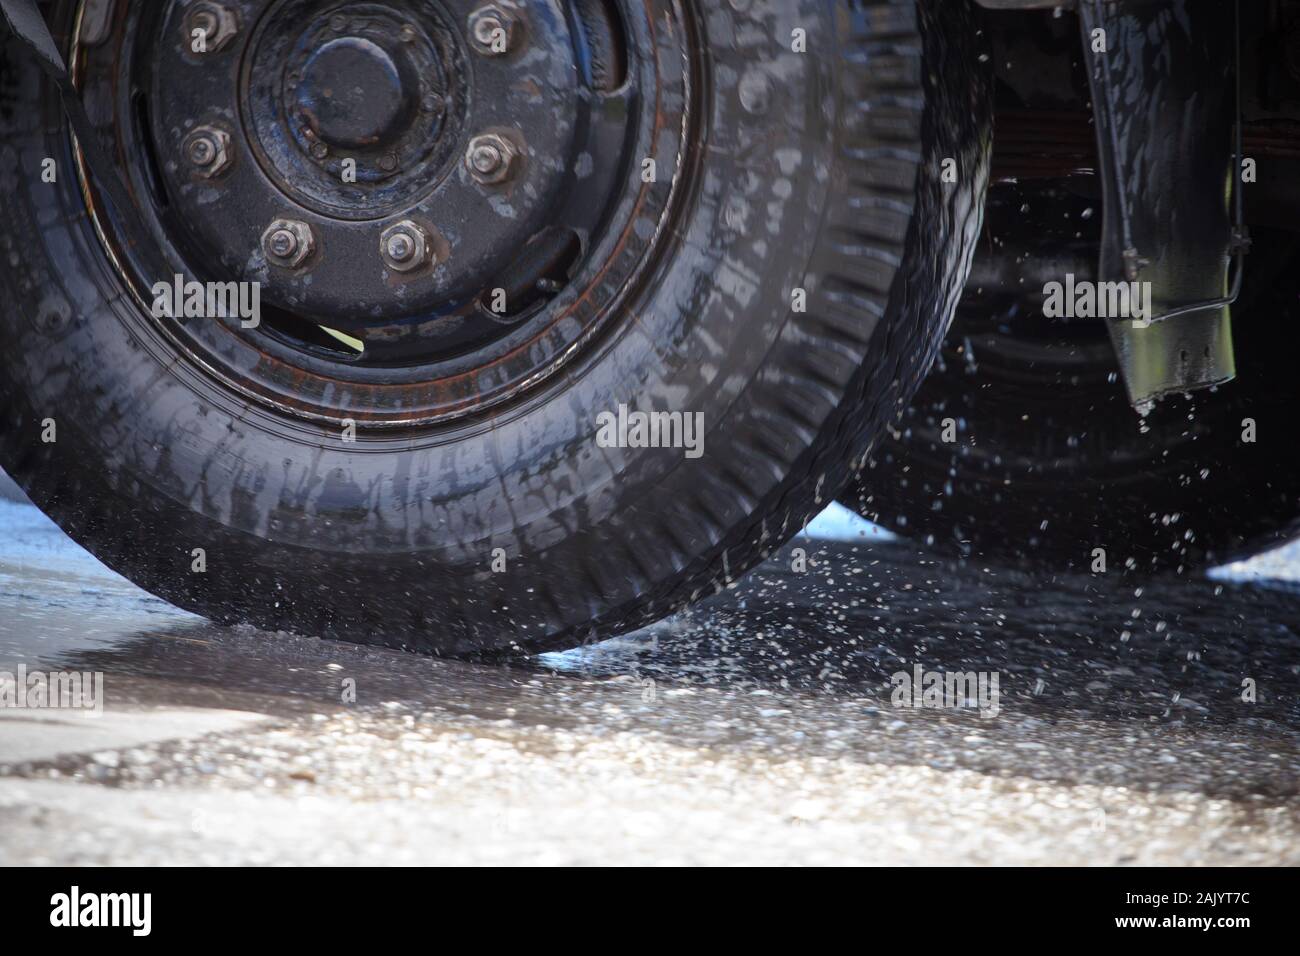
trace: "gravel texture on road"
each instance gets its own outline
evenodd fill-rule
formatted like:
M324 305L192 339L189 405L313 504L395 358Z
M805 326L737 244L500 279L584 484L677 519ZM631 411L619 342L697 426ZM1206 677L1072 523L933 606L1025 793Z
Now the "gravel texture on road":
M1239 566L1206 578L1133 581L1103 574L1042 578L986 567L939 562L886 535L830 540L798 539L754 574L685 614L631 635L569 652L499 661L447 661L298 636L216 626L170 608L97 565L28 506L0 503L0 670L26 666L105 673L104 716L0 710L0 863L493 863L1300 864L1300 638L1300 600L1282 559ZM894 676L930 672L997 675L996 707L980 710L974 697L935 708L898 706Z

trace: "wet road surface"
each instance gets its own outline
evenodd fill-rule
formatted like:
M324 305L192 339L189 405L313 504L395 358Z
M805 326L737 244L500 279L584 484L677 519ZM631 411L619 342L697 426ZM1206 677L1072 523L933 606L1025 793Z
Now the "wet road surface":
M1300 864L1300 596L1291 555L1273 556L1206 578L1127 582L1101 574L1044 579L999 569L942 563L886 536L796 541L748 579L685 614L629 636L573 651L497 664L446 661L251 629L216 627L156 600L99 566L28 506L0 502L0 667L104 672L106 704L98 719L66 711L0 709L0 863L893 863ZM893 676L919 667L927 672L997 674L995 709L959 697L942 707L897 707Z

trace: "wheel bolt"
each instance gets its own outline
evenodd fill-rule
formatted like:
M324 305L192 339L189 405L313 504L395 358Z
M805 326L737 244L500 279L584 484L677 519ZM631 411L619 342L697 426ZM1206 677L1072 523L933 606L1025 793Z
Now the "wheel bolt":
M380 250L382 259L387 267L398 272L410 272L426 264L431 257L432 245L429 235L423 227L411 220L402 220L385 229L380 238Z
M293 233L285 229L278 229L273 233L268 242L268 251L277 258L284 259L291 258L297 250L298 246L297 240Z
M519 42L522 31L522 24L519 12L503 3L488 3L471 12L468 21L471 44L478 53L485 56L500 56L512 51Z
M415 253L415 244L409 236L400 234L389 237L386 247L386 256L392 263L407 263Z
M479 182L485 184L499 184L507 180L513 174L518 152L513 144L503 136L495 133L488 133L473 137L470 142L466 151L465 162L470 173Z
M218 52L228 47L239 31L238 13L222 4L203 0L192 5L183 22L185 47L199 56ZM202 49L196 49L194 45L202 39Z
M188 149L188 158L194 166L207 167L216 155L216 149L211 140L207 138L197 138L190 142Z
M315 249L315 237L310 225L301 221L280 219L271 223L264 232L262 238L263 249L270 263L286 268L297 268L311 256Z
M221 175L233 165L230 151L230 137L227 132L215 126L202 125L193 129L182 142L182 153L199 177L210 179Z
M495 173L504 162L504 158L498 147L491 143L481 142L470 152L470 162L474 171L484 176L489 176Z

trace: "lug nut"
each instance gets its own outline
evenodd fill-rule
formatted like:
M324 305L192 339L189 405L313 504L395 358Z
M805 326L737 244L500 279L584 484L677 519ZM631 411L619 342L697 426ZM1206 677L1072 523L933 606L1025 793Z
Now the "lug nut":
M471 13L468 19L469 34L472 46L479 54L487 56L500 56L512 51L520 39L522 28L521 16L516 9L503 3L490 3L482 6Z
M465 162L470 173L478 182L488 185L501 183L510 178L517 163L518 152L513 144L503 136L495 133L488 133L473 137L470 142L466 151Z
M191 6L183 22L185 47L192 52L201 55L216 53L228 47L239 31L238 14L232 9L218 3L201 0ZM200 33L203 41L202 49L196 49L195 44L199 38L195 33Z
M316 244L314 234L309 224L294 220L279 219L272 222L262 234L262 245L268 261L284 268L298 268L314 253Z
M233 165L230 151L230 135L225 131L215 126L203 125L195 128L187 135L182 144L183 154L198 176L210 179L221 175Z
M432 244L428 234L423 227L411 220L402 220L390 226L381 233L380 244L381 257L388 268L398 272L409 272L421 267L429 261L432 248Z

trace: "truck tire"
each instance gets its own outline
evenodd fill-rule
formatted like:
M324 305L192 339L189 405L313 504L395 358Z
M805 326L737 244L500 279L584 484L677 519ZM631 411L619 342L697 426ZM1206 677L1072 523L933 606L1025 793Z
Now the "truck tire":
M431 2L371 4L356 21L301 0L234 3L238 33L214 50L187 49L192 11L178 3L130 3L93 43L72 36L77 4L60 0L47 14L156 248L140 249L82 172L53 88L12 38L5 44L0 102L0 250L3 254L0 462L41 509L104 563L159 597L214 620L439 654L558 648L648 623L724 586L790 537L847 482L851 463L908 402L948 325L979 229L990 142L990 92L974 8L947 0L744 3L685 2L533 4L505 56L483 55L462 23ZM171 319L156 296L173 271L187 282L259 282L262 314ZM702 414L702 447L637 447L638 436L605 429L623 412ZM368 88L362 107L329 100L311 37L326 43L332 71L349 62L393 88ZM388 264L413 254L405 240L381 248L380 229L415 219L421 268L406 275ZM332 165L360 155L367 182L344 190ZM291 127L287 101L313 105L308 127ZM443 77L437 90L404 88L411 75ZM273 222L291 221L307 231L279 238ZM509 287L500 311L483 296Z

